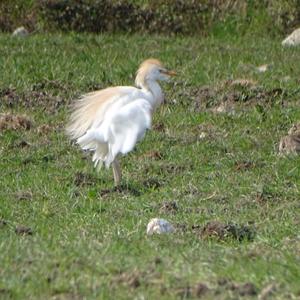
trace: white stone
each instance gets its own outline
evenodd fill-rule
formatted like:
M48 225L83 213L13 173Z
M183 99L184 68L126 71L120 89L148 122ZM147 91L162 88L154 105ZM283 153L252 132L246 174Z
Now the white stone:
M14 33L13 31L12 36L25 37L29 35L29 33L26 29L26 28L22 26L23 27L20 27L14 30Z
M300 28L299 28L294 31L286 38L282 41L282 45L285 46L295 46L300 45Z
M268 69L269 71L270 65L266 64L263 65L259 66L258 65L257 70L258 72L263 73L267 71Z
M147 235L151 235L155 233L159 234L170 233L174 232L175 230L175 229L171 223L170 224L167 220L156 218L152 218L154 219L151 219L147 226Z
M202 139L206 138L207 134L205 132L201 132L199 136L200 139Z

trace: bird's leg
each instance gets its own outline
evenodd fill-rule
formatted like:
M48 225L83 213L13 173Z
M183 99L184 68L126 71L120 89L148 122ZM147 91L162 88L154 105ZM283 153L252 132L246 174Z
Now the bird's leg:
M118 186L120 184L121 180L121 170L119 161L118 161L116 157L115 159L112 163L113 172L114 178L115 186Z

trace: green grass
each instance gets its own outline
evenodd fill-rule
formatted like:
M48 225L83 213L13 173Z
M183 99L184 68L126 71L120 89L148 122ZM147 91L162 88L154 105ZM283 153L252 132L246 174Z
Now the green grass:
M230 284L220 285L220 279L225 279L240 286L246 283L254 284L258 294L268 284L276 284L274 299L298 298L300 292L299 249L299 188L300 184L299 157L281 157L277 154L280 137L286 134L291 125L300 120L299 100L300 56L299 49L282 49L279 39L246 37L242 38L170 38L158 36L70 35L38 35L25 39L14 39L6 35L0 35L0 89L13 89L13 99L19 98L19 103L10 107L2 94L0 105L1 111L28 115L34 124L30 130L1 130L0 135L0 219L5 220L7 225L0 224L0 299L166 299L196 297L194 286L201 281L211 289L202 297L206 299L249 299L258 297L249 295L243 296L239 288L230 288ZM68 105L72 99L93 89L113 85L133 85L135 72L140 62L147 57L160 58L165 64L180 73L174 82L163 84L167 102L154 118L154 127L163 123L164 130L155 129L149 132L136 150L120 160L125 174L122 191L114 191L111 170L102 170L97 175L89 158L67 140L63 129L68 117ZM263 101L251 106L241 103L235 114L214 114L208 110L195 110L197 100L194 91L207 84L212 88L225 80L239 78L254 79L264 92L280 88L284 92L277 97L269 96L271 105ZM253 241L231 239L201 238L198 230L192 230L193 225L203 226L213 220L225 223L248 225L255 234ZM146 225L152 217L162 217L185 228L172 235L146 237ZM174 214L160 209L164 201L177 201L178 209ZM20 225L28 226L33 230L33 235L17 235L14 228ZM264 63L273 64L272 69L265 73L257 73L254 67ZM48 123L51 127L48 133L38 133L38 127ZM237 169L236 165L246 161L253 163L249 169ZM27 200L17 200L25 190L33 195ZM154 159L149 153L155 150L161 154L162 159ZM202 131L211 132L203 139L198 138ZM19 147L21 141L26 141L30 146ZM231 91L223 90L218 92L225 94ZM45 94L37 98L37 93Z

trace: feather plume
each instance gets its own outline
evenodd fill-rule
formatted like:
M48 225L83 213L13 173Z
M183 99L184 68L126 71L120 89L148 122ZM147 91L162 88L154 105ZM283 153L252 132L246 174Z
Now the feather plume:
M147 89L147 76L150 72L152 68L157 67L163 67L162 63L159 60L151 58L144 61L140 66L136 74L136 77L135 82L136 86L142 88L142 87L146 87Z
M109 103L115 99L123 93L118 87L114 87L86 94L82 98L75 102L73 106L73 110L66 130L68 134L72 139L76 139L84 135L91 126L96 118L99 123L103 120L105 109Z

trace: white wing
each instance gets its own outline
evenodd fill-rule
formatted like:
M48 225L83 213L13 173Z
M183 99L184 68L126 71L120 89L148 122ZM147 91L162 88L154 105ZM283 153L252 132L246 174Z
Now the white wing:
M94 160L96 166L99 160L104 161L107 167L112 163L118 154L125 154L133 150L137 142L142 139L147 129L151 128L151 122L152 108L149 102L144 99L137 99L118 107L118 109L112 109L106 112L105 116L101 124L88 130L85 135L78 139L78 143L85 149L88 149L90 144L96 145L94 149L96 155L98 147L103 148L104 145L107 145L106 152L101 154L101 157L95 157Z
M122 106L124 101L131 101L132 99L143 98L151 101L152 98L151 93L148 94L139 89L132 87L128 87L116 87L108 88L98 91L87 94L73 104L73 111L66 129L67 129L67 132L72 139L77 139L82 136L86 133L88 129L98 126L103 120L105 116L107 111L114 108L118 109L118 105Z

